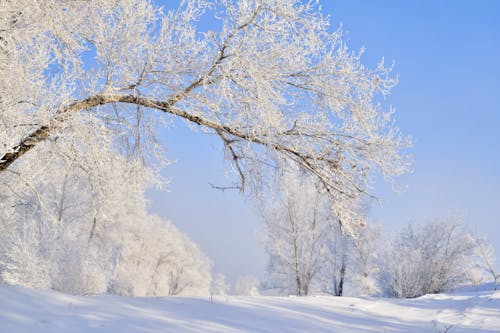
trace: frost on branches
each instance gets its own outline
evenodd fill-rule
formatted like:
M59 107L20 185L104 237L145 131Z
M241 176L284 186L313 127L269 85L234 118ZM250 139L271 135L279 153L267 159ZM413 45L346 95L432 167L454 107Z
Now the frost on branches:
M303 172L296 170L292 172L286 172L280 177L272 197L262 201L262 211L266 234L265 242L266 251L269 256L268 275L268 288L273 289L281 294L290 295L328 294L337 296L348 295L372 295L378 292L376 282L377 267L376 262L379 230L370 226L358 229L355 234L344 233L337 218L331 213L328 197L321 189L318 182Z
M181 294L198 295L209 295L211 263L191 240L169 223L147 213L144 191L152 175L148 170L125 162L123 158L103 145L98 153L81 143L75 151L74 141L65 141L62 137L55 148L50 142L45 142L32 152L33 160L25 159L19 161L18 171L3 180L3 185L10 190L0 194L0 282L38 288L49 288L72 294L89 294L109 292L123 295L142 296L175 295ZM78 163L66 160L66 156L72 156ZM96 138L99 131L93 131Z
M450 290L469 280L469 273L474 264L475 240L471 233L466 230L458 216L452 216L442 219L435 219L424 225L420 226L407 225L387 248L387 256L384 260L380 278L386 289L387 294L394 297L412 298L431 293L438 293Z
M389 178L405 172L409 163L401 152L409 143L393 124L392 111L383 111L376 100L388 94L396 82L383 63L372 69L361 65L360 54L348 51L339 30L330 32L329 19L321 15L316 1L282 0L185 0L176 9L165 10L146 0L119 0L113 1L3 0L0 5L0 75L3 80L0 90L0 170L3 179L17 172L22 177L30 177L37 171L29 166L37 149L44 145L51 145L47 158L58 148L59 140L73 141L75 151L86 145L98 152L104 141L127 160L156 161L161 154L154 139L155 122L177 116L198 128L220 138L225 154L239 179L237 186L241 189L259 190L269 181L282 159L290 161L317 179L320 185L330 196L334 214L348 227L357 220L353 202L368 191L369 176L376 171ZM75 140L90 124L107 129L106 137L97 137L85 142ZM196 23L202 15L211 15L219 30L200 31ZM93 162L78 161L70 153L64 163L75 163L88 170L103 162L97 153ZM54 174L54 168L43 171Z

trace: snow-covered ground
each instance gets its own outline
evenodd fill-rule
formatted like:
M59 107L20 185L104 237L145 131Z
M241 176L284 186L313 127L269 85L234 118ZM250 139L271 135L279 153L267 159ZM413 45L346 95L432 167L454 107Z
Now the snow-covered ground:
M448 294L431 295L409 300L380 298L318 297L217 297L212 304L209 299L172 297L168 298L132 298L107 295L91 296L71 296L51 291L38 291L12 286L0 286L0 333L24 332L28 333L45 332L57 333L90 332L159 332L359 332L451 332L500 332L500 291L466 290Z

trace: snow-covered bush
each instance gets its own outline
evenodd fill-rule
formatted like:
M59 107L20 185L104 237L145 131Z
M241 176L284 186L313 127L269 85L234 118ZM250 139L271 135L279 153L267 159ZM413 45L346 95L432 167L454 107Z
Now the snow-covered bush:
M432 221L422 226L409 225L394 239L387 252L381 274L381 282L390 296L397 297L411 298L431 293L438 293L451 289L468 280L468 273L473 264L473 257L474 243L472 235L464 229L463 225L458 218L452 216L446 219Z
M176 295L180 294L197 295L208 295L211 278L210 272L211 264L209 260L190 239L171 224L156 217L145 215L142 219L123 221L109 225L100 226L101 230L105 228L107 233L100 233L89 241L89 230L85 230L83 222L61 225L63 232L51 242L42 242L37 234L37 224L31 223L18 231L12 229L7 237L12 239L9 243L3 239L2 246L3 250L0 259L1 269L0 274L4 283L40 288L50 288L73 294L91 294L109 292L125 295L140 296ZM75 237L77 230L81 236Z

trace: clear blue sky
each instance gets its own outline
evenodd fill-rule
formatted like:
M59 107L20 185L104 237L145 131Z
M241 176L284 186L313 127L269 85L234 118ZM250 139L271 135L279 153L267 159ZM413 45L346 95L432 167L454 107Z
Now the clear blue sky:
M429 218L456 212L463 215L469 228L480 235L487 235L494 244L500 261L500 18L500 1L416 1L322 0L323 12L332 16L332 30L342 22L348 43L353 50L366 47L363 63L375 65L382 56L389 62L395 61L395 73L399 74L400 83L387 100L397 108L396 118L403 131L413 136L414 146L411 152L414 158L413 173L400 178L399 183L407 187L403 194L394 194L387 185L380 181L376 183L373 190L383 201L381 205L374 203L371 213L372 220L384 225L387 232L393 231L411 221L422 222ZM232 281L239 275L252 274L263 278L266 258L258 237L259 219L251 202L235 192L220 192L211 189L208 183L224 183L223 159L218 141L204 134L192 133L180 123L162 137L167 146L169 157L179 162L164 169L164 175L172 180L169 193L151 193L152 211L170 219L194 239L213 260L215 271L225 273Z

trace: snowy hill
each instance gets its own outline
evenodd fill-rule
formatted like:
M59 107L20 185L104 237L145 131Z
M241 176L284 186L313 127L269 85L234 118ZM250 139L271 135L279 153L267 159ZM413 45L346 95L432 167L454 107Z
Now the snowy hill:
M379 298L319 297L217 297L212 305L208 299L199 299L175 297L169 298L132 298L107 295L91 296L71 296L51 291L38 291L12 286L0 286L0 332L34 332L68 333L87 332L163 332L372 332L451 332L500 332L500 291L464 291L448 294L431 295L409 300Z

